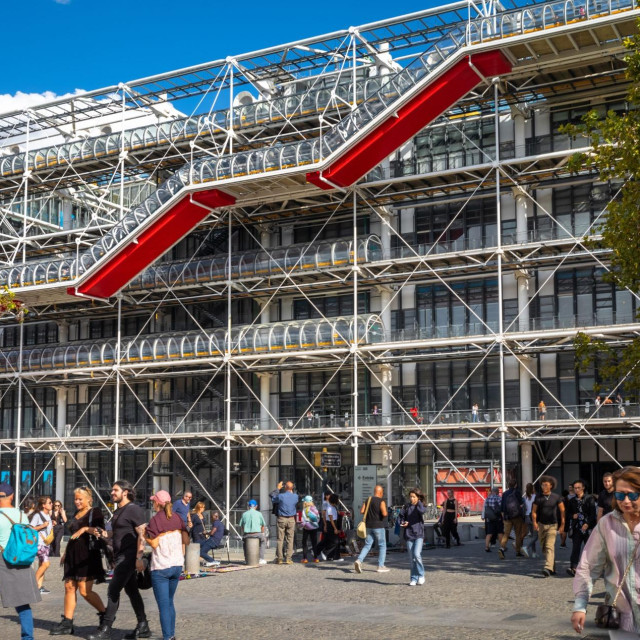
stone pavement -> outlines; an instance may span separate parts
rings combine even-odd
[[[496,552],[486,553],[482,541],[473,541],[461,547],[425,550],[426,585],[409,587],[407,553],[389,552],[388,559],[389,573],[378,575],[374,558],[366,558],[363,574],[354,574],[349,558],[344,563],[296,564],[292,566],[266,565],[262,567],[181,582],[176,594],[178,640],[198,640],[214,636],[221,640],[313,637],[317,640],[338,638],[342,640],[429,638],[440,640],[464,640],[482,637],[494,640],[537,640],[577,638],[569,623],[572,601],[571,579],[565,573],[570,551],[557,549],[558,576],[545,579],[541,576],[542,559],[515,558],[511,548],[505,560],[500,562]],[[60,567],[52,566],[46,575],[46,584],[51,591],[34,609],[37,640],[49,638],[48,631],[61,617],[63,597]],[[97,616],[80,597],[76,613],[76,637],[84,637],[95,628]],[[136,624],[130,604],[124,593],[113,637],[119,639]],[[20,634],[15,611],[1,608],[2,640],[18,639]],[[157,609],[151,590],[142,593],[155,638],[161,638]],[[606,638],[607,634],[596,628],[591,620],[596,607],[589,608],[585,638]],[[603,584],[597,582],[594,601],[602,602]],[[107,585],[99,585],[96,589],[104,599]]]

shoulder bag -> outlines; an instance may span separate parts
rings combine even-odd
[[[365,510],[362,521],[357,525],[356,533],[358,537],[364,539],[367,535],[366,523],[366,519],[371,501],[371,497],[369,497]]]
[[[640,545],[640,540],[637,541],[633,552],[631,558],[628,563],[622,579],[617,589],[615,597],[611,605],[603,604],[597,606],[595,617],[595,623],[599,628],[612,629],[618,629],[620,625],[620,614],[616,607],[618,598],[620,594],[636,555],[638,548]]]

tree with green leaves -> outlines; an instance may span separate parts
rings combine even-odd
[[[622,186],[616,198],[608,204],[606,220],[598,229],[602,237],[596,243],[611,250],[610,270],[604,277],[618,286],[636,292],[640,291],[640,33],[625,40],[625,47],[629,52],[625,58],[627,66],[626,76],[630,84],[627,96],[628,110],[623,113],[608,112],[602,120],[594,109],[584,116],[582,124],[565,126],[564,131],[573,136],[588,136],[592,149],[588,154],[576,154],[570,161],[569,167],[575,172],[598,171],[601,181],[609,181]],[[622,348],[580,333],[575,340],[577,368],[584,371],[593,364],[597,366],[600,377],[607,388],[612,389],[620,383],[628,391],[640,387],[640,337],[633,339]]]
[[[27,309],[20,300],[15,299],[15,293],[5,286],[0,289],[0,318],[7,315],[14,317],[21,321],[23,320],[24,316],[28,311]]]

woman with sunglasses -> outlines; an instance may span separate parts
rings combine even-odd
[[[593,588],[594,581],[604,573],[605,587],[608,597],[608,604],[612,604],[619,585],[623,583],[615,606],[620,614],[620,629],[634,633],[640,633],[640,581],[637,577],[640,570],[640,556],[637,543],[640,538],[640,467],[627,466],[613,474],[614,488],[614,496],[612,501],[613,511],[601,518],[587,542],[576,571],[573,586],[575,601],[571,623],[577,633],[583,633],[586,614],[586,607]]]
[[[50,546],[50,557],[60,557],[60,547],[65,528],[67,521],[67,516],[62,504],[60,501],[56,500],[54,503],[51,518],[53,525],[54,539]]]

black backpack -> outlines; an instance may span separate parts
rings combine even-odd
[[[517,490],[513,490],[506,495],[504,502],[505,506],[504,511],[504,518],[507,520],[511,520],[524,515],[524,503]]]

